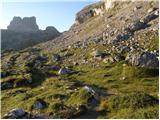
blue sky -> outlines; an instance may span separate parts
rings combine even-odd
[[[47,1],[45,2],[41,0],[38,2],[35,1],[37,0],[28,0],[28,2],[24,0],[20,2],[20,0],[17,0],[14,2],[10,0],[7,0],[7,2],[3,2],[2,7],[2,20],[0,24],[0,27],[5,29],[10,22],[14,16],[26,17],[35,16],[37,20],[37,24],[38,24],[40,29],[44,29],[48,26],[53,26],[57,28],[61,32],[69,29],[69,28],[74,22],[75,18],[75,14],[79,11],[85,6],[95,2],[97,0],[91,0],[87,1],[81,0],[76,1],[72,0],[68,1],[67,0],[61,1],[63,0],[57,1],[51,1],[51,0],[47,2]]]

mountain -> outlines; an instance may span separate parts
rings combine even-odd
[[[127,119],[159,119],[159,99],[158,95],[159,81],[159,20],[159,10],[158,1],[114,1],[109,0],[98,2],[85,7],[75,15],[75,22],[68,31],[64,32],[59,36],[54,39],[19,51],[9,50],[2,53],[1,85],[2,95],[2,118],[81,118],[79,119],[90,118],[98,119],[102,118],[109,119],[118,119],[122,118]]]
[[[9,26],[7,26],[7,30],[1,30],[2,38],[1,43],[2,47],[2,50],[6,50],[10,49],[19,50],[29,47],[30,47],[39,43],[48,41],[49,40],[53,39],[58,36],[60,35],[60,34],[57,29],[51,26],[47,27],[46,30],[40,30],[36,22],[36,18],[34,17],[24,17],[23,19],[19,17],[14,17],[12,21],[11,21]]]
[[[9,26],[7,26],[7,29],[12,31],[19,32],[35,32],[39,30],[39,28],[36,22],[36,18],[34,17],[24,17],[23,19],[20,17],[14,17],[12,21],[11,21]]]

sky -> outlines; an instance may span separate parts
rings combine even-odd
[[[74,22],[75,18],[75,14],[81,10],[85,6],[95,2],[96,0],[53,0],[4,0],[1,6],[2,10],[0,24],[0,28],[5,29],[6,29],[10,22],[13,18],[14,16],[27,17],[35,16],[36,18],[37,23],[40,29],[44,30],[47,26],[53,26],[59,30],[61,32],[68,30],[70,27]]]

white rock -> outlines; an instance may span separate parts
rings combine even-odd
[[[154,8],[150,8],[150,10],[149,8],[147,12],[150,13],[154,11]]]

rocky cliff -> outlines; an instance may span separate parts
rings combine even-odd
[[[7,26],[7,29],[12,31],[19,32],[35,32],[39,30],[39,28],[36,22],[36,18],[34,17],[23,17],[25,18],[18,17],[14,17],[12,21],[11,21],[9,26]]]
[[[32,46],[37,44],[43,42],[53,39],[58,36],[60,35],[60,34],[57,29],[51,26],[47,27],[46,30],[40,30],[36,22],[36,18],[34,17],[26,17],[22,18],[18,17],[14,17],[10,24],[7,28],[7,30],[1,30],[2,36],[1,44],[2,46],[2,50],[13,49],[17,50],[24,49],[24,48]]]
[[[84,22],[90,18],[95,17],[93,16],[101,15],[101,16],[107,11],[113,7],[114,7],[115,3],[115,1],[113,0],[101,0],[100,2],[89,5],[84,8],[79,12],[76,14],[76,22],[74,23],[79,24],[80,24]]]

